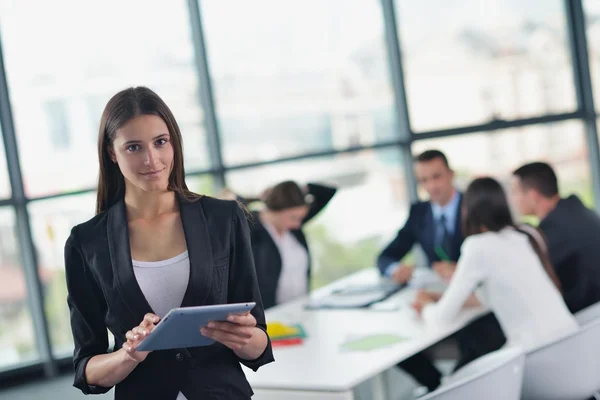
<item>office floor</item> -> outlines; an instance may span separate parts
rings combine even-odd
[[[77,400],[90,399],[90,396],[85,396],[77,389],[72,386],[73,378],[72,374],[65,374],[50,380],[43,380],[29,383],[0,391],[0,400]],[[113,393],[112,391],[104,395],[93,396],[93,400],[102,400],[113,399]]]
[[[0,390],[0,400],[77,400],[90,399],[90,396],[85,396],[77,389],[72,386],[72,374],[63,374],[56,378],[49,380],[42,380],[13,387],[8,389]],[[407,400],[412,398],[411,393],[416,387],[413,381],[404,374],[395,369],[388,371],[389,376],[388,381],[390,384],[390,398],[394,400]],[[357,400],[369,400],[369,389],[368,385],[361,385],[362,387],[357,388],[356,394]],[[451,370],[452,362],[446,362],[442,361],[437,363],[438,368],[447,373]],[[113,392],[111,391],[103,395],[93,396],[93,400],[104,400],[113,399]]]

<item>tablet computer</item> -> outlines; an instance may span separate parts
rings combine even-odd
[[[149,351],[212,345],[215,341],[202,335],[200,329],[212,321],[225,321],[230,314],[244,314],[255,308],[256,302],[250,302],[243,303],[188,307],[175,308],[169,311],[165,317],[159,321],[154,330],[138,345],[137,350],[142,351]]]

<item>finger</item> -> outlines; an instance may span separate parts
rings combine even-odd
[[[134,335],[139,335],[144,336],[148,333],[148,329],[140,326],[139,326],[132,328],[132,333],[133,331]]]
[[[224,344],[226,342],[234,343],[242,346],[248,344],[251,336],[250,337],[244,336],[246,337],[241,337],[240,335],[230,332],[214,329],[203,327],[200,332],[205,336],[209,337],[219,342]]]
[[[254,327],[247,326],[229,323],[230,322],[210,322],[207,326],[207,328],[212,329],[216,331],[221,331],[244,337],[248,338],[252,336],[254,329]]]
[[[135,346],[129,341],[128,341],[124,343],[122,347],[128,354],[133,354],[135,351]]]
[[[140,326],[149,326],[149,325],[158,323],[160,318],[156,315],[151,313],[147,313],[144,317],[144,318]]]
[[[228,322],[244,326],[256,326],[256,320],[252,314],[247,313],[249,314],[241,315],[229,315],[227,319]]]

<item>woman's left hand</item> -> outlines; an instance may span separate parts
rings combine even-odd
[[[250,343],[256,328],[257,322],[252,314],[248,313],[244,315],[230,315],[227,321],[219,322],[211,322],[205,327],[201,328],[201,334],[207,337],[211,338],[220,343],[235,351],[241,350]]]
[[[412,308],[420,315],[424,307],[428,304],[436,302],[441,298],[441,294],[439,293],[422,290],[418,290],[415,300],[412,305]]]

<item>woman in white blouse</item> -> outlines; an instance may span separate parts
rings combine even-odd
[[[549,262],[542,239],[537,230],[523,230],[515,227],[504,191],[499,183],[491,178],[479,178],[472,182],[464,195],[462,214],[463,228],[466,239],[461,248],[461,255],[455,272],[444,295],[420,291],[413,306],[422,316],[427,325],[441,325],[451,323],[464,305],[483,303],[495,313],[507,338],[507,345],[521,347],[527,351],[551,342],[576,331],[579,325],[567,308],[560,293],[560,285]]]

